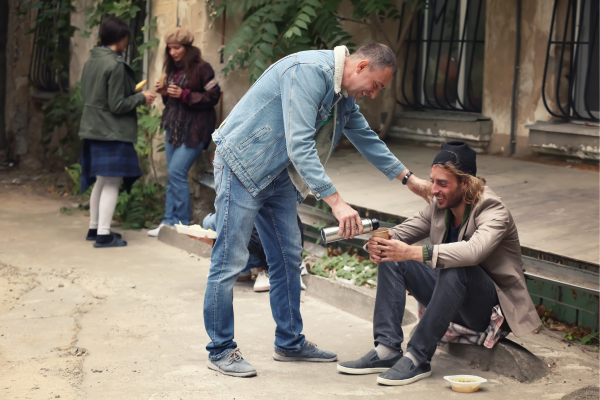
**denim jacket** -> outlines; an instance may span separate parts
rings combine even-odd
[[[301,52],[287,56],[270,66],[241,99],[218,129],[212,134],[218,150],[232,170],[254,197],[281,173],[291,162],[306,185],[318,200],[332,195],[337,191],[324,169],[315,148],[314,136],[337,103],[333,133],[329,138],[330,147],[329,156],[333,152],[343,132],[360,153],[391,180],[406,168],[369,127],[354,99],[345,96],[341,89],[341,81],[345,57],[336,63],[335,51],[325,50]],[[304,198],[298,193],[299,203]]]

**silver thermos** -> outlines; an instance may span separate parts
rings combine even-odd
[[[338,236],[339,226],[334,226],[330,227],[326,227],[321,229],[321,234],[322,240],[324,245],[334,242],[339,241],[344,239],[344,236]],[[379,229],[379,221],[374,218],[371,219],[367,218],[362,219],[363,229],[363,233],[367,233]]]

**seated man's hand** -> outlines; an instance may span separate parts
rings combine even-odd
[[[422,250],[420,246],[411,246],[401,241],[393,239],[388,240],[377,237],[370,237],[368,244],[368,249],[370,256],[370,260],[375,263],[391,261],[400,262],[409,260],[422,261]]]

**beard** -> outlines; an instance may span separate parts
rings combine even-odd
[[[439,200],[438,203],[439,208],[443,210],[450,209],[457,207],[462,203],[463,199],[463,192],[460,187],[457,187],[457,188],[454,192],[449,194],[448,196],[444,196],[445,204],[442,206],[439,205]]]

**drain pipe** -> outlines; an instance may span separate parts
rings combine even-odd
[[[516,0],[517,13],[516,18],[516,39],[515,52],[514,73],[512,93],[511,114],[510,148],[510,156],[515,155],[516,143],[516,118],[517,96],[517,89],[519,77],[520,63],[521,32],[521,0]]]

